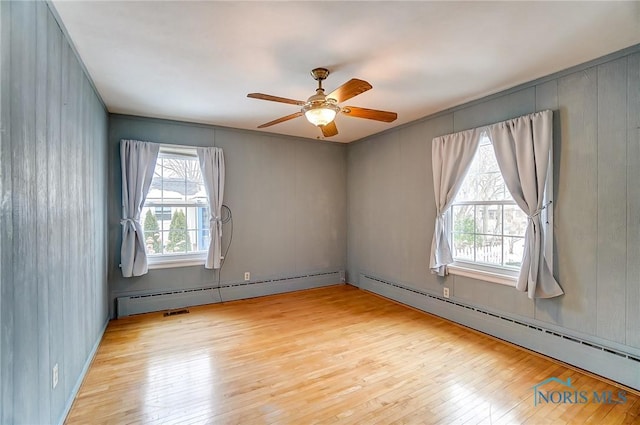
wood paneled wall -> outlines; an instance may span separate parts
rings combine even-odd
[[[518,317],[636,355],[640,353],[640,45],[590,63],[424,119],[398,129],[348,145],[348,281],[357,285],[360,272],[441,295],[444,284],[451,288],[452,297],[462,302]],[[545,109],[554,109],[554,272],[565,292],[563,297],[533,301],[510,287],[452,275],[442,279],[429,273],[429,256],[435,216],[431,159],[431,141],[433,137],[508,119]]]
[[[107,318],[106,249],[106,144],[108,116],[70,45],[46,3],[42,2],[4,2],[0,4],[2,62],[1,66],[0,227],[2,231],[0,235],[0,424],[41,424],[58,422],[67,408],[86,363],[104,328]],[[52,385],[52,369],[56,363],[59,369],[59,381],[55,390]]]

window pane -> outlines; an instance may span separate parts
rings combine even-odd
[[[177,208],[173,213],[172,218],[167,235],[165,249],[166,252],[178,253],[189,252],[191,247],[190,235],[187,231],[187,217],[183,208]]]
[[[504,234],[511,236],[524,236],[526,229],[528,220],[526,214],[516,205],[504,205]]]
[[[480,165],[478,165],[478,172],[498,172],[499,174],[499,169],[495,155],[493,147],[488,138],[484,137],[481,140],[480,145],[473,161]]]
[[[197,219],[197,231],[196,238],[194,241],[194,249],[200,251],[204,251],[208,250],[209,244],[209,207],[199,207],[201,206],[195,208],[195,215]]]
[[[198,239],[197,249],[200,251],[207,251],[209,247],[210,241],[210,237],[209,230],[207,229],[205,230],[201,230],[199,234],[200,236]]]
[[[477,232],[483,234],[487,234],[500,235],[502,232],[502,205],[478,205],[476,208],[476,224]]]
[[[164,254],[169,253],[169,251],[167,249],[167,244],[169,232],[168,230],[164,230],[166,231],[161,231],[161,238],[163,251],[161,252]]]
[[[162,186],[162,192],[163,202],[183,203],[185,200],[185,193],[186,189],[185,180],[185,173],[188,171],[184,165],[185,161],[172,158],[162,158],[161,162],[162,172],[162,178],[161,182]]]
[[[474,214],[474,205],[462,205],[458,206],[452,206],[453,228],[454,232],[463,233],[475,233]]]
[[[171,207],[162,207],[163,209],[160,218],[158,218],[160,230],[169,230],[173,212]]]
[[[149,254],[156,254],[161,252],[160,227],[153,209],[146,207],[142,209],[141,216],[141,222],[144,233],[144,240],[148,255]]]
[[[485,135],[481,140],[480,145],[461,188],[456,197],[456,202],[477,201],[509,200],[513,199],[506,188],[496,160],[494,151],[489,139]]]
[[[524,237],[504,237],[504,265],[510,267],[515,267],[519,268],[521,266],[524,249]]]
[[[162,173],[161,160],[162,159],[158,158],[154,172],[150,188],[146,198],[146,204],[158,204],[162,202]]]
[[[453,236],[453,250],[452,254],[455,259],[471,261],[474,261],[474,239],[475,235],[467,233],[455,233]]]
[[[198,234],[196,230],[188,230],[187,235],[188,233],[188,239],[190,243],[188,250],[189,252],[194,251],[196,250],[197,244]]]
[[[474,244],[476,228],[474,218],[474,211],[475,207],[472,205],[462,205],[452,207],[453,227],[454,231],[453,240],[453,256],[458,259],[474,261]]]
[[[456,202],[468,201],[473,201],[476,197],[476,185],[475,180],[477,173],[470,169],[456,197]]]
[[[206,203],[206,195],[203,184],[199,164],[197,158],[187,157],[177,157],[174,155],[166,155],[160,154],[158,158],[150,191],[147,197],[148,202],[157,204],[168,203],[182,203],[193,202]]]
[[[477,165],[477,173],[475,177],[476,195],[473,200],[481,200],[485,201],[496,200],[500,200],[504,199],[505,185],[496,160],[493,147],[487,139],[479,148],[474,161]]]
[[[491,264],[500,266],[502,263],[502,237],[478,235],[476,238],[476,262]]]
[[[476,193],[475,200],[489,201],[505,199],[505,186],[504,181],[499,171],[494,172],[488,172],[479,174],[475,177],[476,183]]]
[[[194,160],[192,165],[195,169],[192,171],[192,175],[189,176],[189,180],[187,181],[188,189],[186,193],[186,199],[188,203],[195,204],[208,205],[207,197],[203,181],[198,162],[197,160]]]

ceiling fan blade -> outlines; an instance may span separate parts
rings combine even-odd
[[[348,116],[368,119],[386,122],[392,122],[397,119],[397,113],[393,112],[370,109],[350,106],[346,106],[341,108],[341,112]]]
[[[276,102],[291,104],[303,106],[306,102],[297,100],[291,99],[275,96],[259,93],[248,93],[247,97],[256,99],[273,101]]]
[[[338,134],[338,131],[336,126],[335,121],[331,121],[331,122],[325,125],[320,127],[324,136],[326,137],[330,137],[334,136]]]
[[[357,79],[352,79],[347,82],[330,93],[327,97],[335,99],[339,103],[345,101],[373,88],[369,83],[363,80]]]
[[[303,115],[303,113],[299,111],[293,114],[288,115],[258,126],[257,128],[263,128],[267,127],[286,121],[299,117]]]

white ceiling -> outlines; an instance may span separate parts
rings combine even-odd
[[[324,83],[327,93],[353,77],[372,83],[373,89],[345,102],[349,105],[398,112],[398,119],[390,124],[343,116],[336,119],[340,134],[327,140],[342,142],[354,141],[450,107],[506,89],[635,44],[640,43],[640,2],[330,2],[283,2],[91,1],[77,2],[54,0],[54,5],[110,112],[180,120],[254,130],[258,125],[297,111],[298,106],[246,98],[247,93],[259,92],[301,100],[313,95],[316,83],[309,74],[314,67],[327,67],[332,73]],[[270,132],[313,139],[322,134],[302,117],[264,129]]]

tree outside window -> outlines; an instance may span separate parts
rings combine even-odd
[[[187,223],[186,216],[181,208],[174,213],[171,221],[166,249],[167,252],[187,252],[191,250],[190,236],[187,230]]]
[[[145,242],[148,254],[157,254],[162,253],[162,245],[160,239],[160,231],[158,222],[155,215],[150,211],[152,210],[147,210],[145,217],[144,224],[144,228]]]

